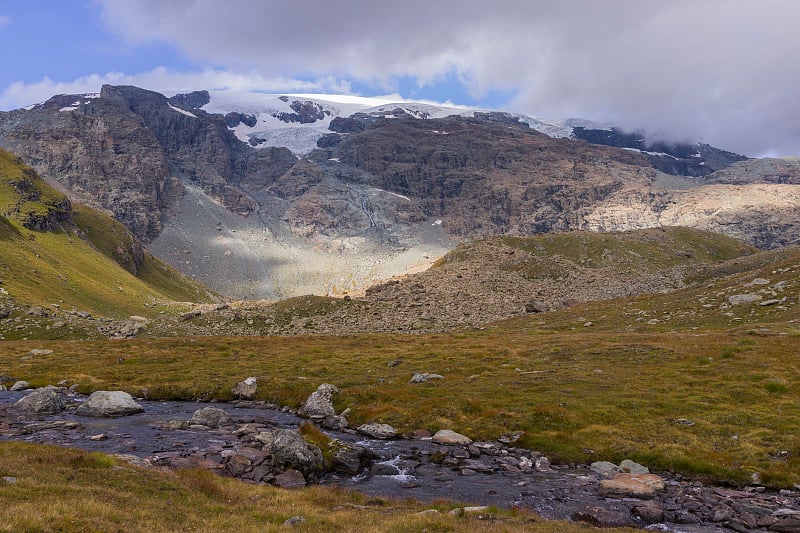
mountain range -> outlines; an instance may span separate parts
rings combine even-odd
[[[800,162],[792,159],[752,159],[703,144],[651,143],[642,132],[629,132],[581,120],[552,121],[512,114],[429,104],[325,95],[278,95],[224,91],[198,91],[170,97],[132,86],[104,86],[99,94],[60,95],[28,108],[0,113],[0,146],[14,152],[68,198],[105,211],[124,224],[155,256],[229,297],[277,299],[304,294],[330,295],[357,294],[376,282],[425,268],[463,241],[494,235],[524,236],[575,230],[618,231],[668,226],[685,226],[720,232],[762,249],[800,243]]]

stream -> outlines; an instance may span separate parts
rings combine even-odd
[[[661,474],[666,486],[653,500],[603,497],[599,489],[600,476],[587,467],[551,466],[532,452],[497,443],[475,443],[471,447],[439,445],[428,439],[374,440],[352,431],[324,431],[331,437],[369,449],[376,455],[371,467],[354,476],[328,474],[321,483],[354,489],[367,495],[395,498],[411,498],[424,502],[446,499],[473,505],[492,505],[505,508],[525,507],[548,519],[579,519],[597,525],[627,525],[677,533],[747,531],[800,531],[800,491],[768,491],[761,487],[738,489],[708,486],[668,474]],[[208,406],[224,409],[233,419],[235,427],[254,423],[295,430],[303,420],[286,410],[250,402],[232,403],[213,403],[136,400],[145,408],[143,413],[117,418],[92,418],[76,415],[73,408],[55,415],[21,416],[12,405],[26,393],[2,391],[0,395],[0,439],[53,444],[112,454],[126,454],[146,459],[152,464],[178,465],[188,457],[216,458],[226,450],[238,450],[242,445],[233,429],[169,429],[164,422],[188,420],[197,409]],[[655,505],[662,510],[663,520],[649,524],[631,510]],[[71,395],[70,402],[82,402],[86,397]],[[524,468],[526,460],[536,464],[536,468]],[[790,526],[782,529],[775,524]]]

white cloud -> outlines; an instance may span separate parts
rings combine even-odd
[[[280,77],[268,78],[255,73],[239,74],[211,69],[197,72],[176,72],[160,67],[151,71],[132,75],[115,72],[85,76],[69,82],[57,82],[46,78],[36,83],[27,83],[17,82],[6,88],[0,95],[0,109],[13,109],[41,102],[56,94],[78,94],[99,92],[102,84],[125,85],[133,85],[171,95],[176,93],[200,89],[229,89],[245,91],[280,92],[315,92],[346,93],[351,90],[348,84],[331,77],[313,81],[305,81]]]
[[[0,28],[10,25],[12,21],[11,18],[6,16],[0,15]]]
[[[251,70],[265,76],[354,78],[391,88],[392,77],[410,75],[427,85],[454,71],[477,96],[493,89],[519,91],[512,105],[519,111],[549,115],[574,115],[651,128],[671,138],[698,138],[750,154],[771,150],[800,152],[800,102],[792,89],[800,84],[800,63],[796,59],[800,36],[793,25],[800,15],[800,3],[793,0],[672,0],[668,2],[561,0],[502,0],[490,6],[481,0],[406,0],[400,8],[395,2],[307,0],[231,0],[222,8],[217,0],[100,0],[105,24],[132,44],[163,42],[174,45],[201,64],[214,64],[230,70]]]

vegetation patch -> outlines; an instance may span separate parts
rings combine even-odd
[[[224,531],[257,532],[285,530],[284,522],[293,516],[304,518],[296,527],[299,531],[329,531],[334,530],[368,532],[435,531],[573,533],[593,531],[590,527],[572,523],[544,521],[527,512],[493,509],[482,515],[448,513],[459,506],[448,501],[424,506],[413,502],[370,498],[346,490],[316,487],[299,490],[285,490],[263,485],[253,485],[215,475],[207,471],[190,469],[175,472],[142,469],[105,455],[49,446],[4,442],[0,446],[0,473],[16,478],[16,483],[0,485],[0,523],[8,531],[57,531],[68,532],[91,531],[161,532],[183,531],[212,532]]]

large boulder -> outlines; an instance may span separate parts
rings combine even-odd
[[[255,394],[257,389],[257,378],[251,376],[236,384],[231,390],[232,395],[238,399],[251,400]]]
[[[301,472],[309,480],[317,477],[324,471],[324,460],[320,448],[306,441],[299,432],[285,429],[277,429],[261,433],[256,436],[256,441],[263,443],[263,451],[272,455],[274,465],[279,469],[295,469]]]
[[[66,399],[64,393],[59,389],[55,387],[45,387],[34,390],[30,393],[16,402],[16,408],[22,412],[34,414],[52,414],[64,411],[66,407]]]
[[[340,391],[336,386],[329,384],[321,384],[314,393],[312,393],[298,411],[299,415],[307,418],[318,419],[325,419],[326,417],[336,415],[332,400],[333,395]]]
[[[76,414],[84,416],[97,417],[112,417],[125,416],[139,413],[144,411],[143,407],[134,401],[132,397],[129,393],[122,391],[96,391],[90,395],[86,403],[77,408]]]
[[[231,424],[233,419],[222,409],[214,407],[205,407],[195,411],[189,421],[189,424],[206,426],[210,428],[217,428]]]
[[[392,425],[377,423],[365,423],[357,428],[358,432],[369,437],[382,440],[395,438],[398,434],[398,432]]]

